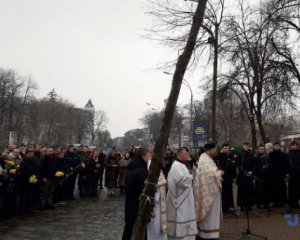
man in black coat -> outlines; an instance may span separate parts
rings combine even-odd
[[[54,207],[52,203],[53,192],[54,192],[56,185],[56,174],[58,170],[58,164],[56,156],[55,158],[55,153],[53,148],[48,148],[46,154],[41,163],[41,165],[39,171],[38,176],[41,186],[41,201],[40,210],[50,209]]]
[[[150,159],[150,153],[148,149],[140,148],[136,151],[134,159],[132,161],[128,166],[127,187],[125,205],[125,226],[123,234],[122,240],[130,240],[132,235],[133,228],[137,217],[139,205],[139,198],[143,190],[144,186],[145,178],[146,180],[148,174],[147,163]]]
[[[67,182],[67,196],[68,200],[75,200],[74,194],[76,181],[78,174],[78,169],[79,169],[81,165],[81,161],[78,155],[75,151],[75,149],[73,145],[70,145],[65,155],[65,160],[68,167],[69,175]]]
[[[103,150],[100,149],[99,151],[99,155],[100,171],[99,169],[100,173],[99,172],[100,176],[100,189],[103,189],[103,176],[105,168],[105,161],[107,156],[106,155],[103,151]]]
[[[251,151],[250,147],[250,143],[244,141],[243,145],[243,149],[241,154],[238,158],[237,164],[238,172],[237,182],[238,188],[238,197],[237,202],[238,206],[240,206],[242,211],[246,210],[244,209],[250,210],[253,205],[254,192],[253,175],[254,164],[255,162],[253,153]]]
[[[85,167],[83,167],[79,170],[78,183],[79,194],[81,198],[87,197],[88,193],[88,175],[87,168]],[[87,166],[89,161],[89,159],[88,148],[86,147],[80,146],[78,155],[83,166]]]
[[[99,182],[101,171],[101,165],[99,159],[99,151],[95,151],[93,155],[89,160],[88,165],[87,163],[88,182],[88,195],[92,197],[97,197]]]
[[[235,159],[233,154],[231,154],[229,145],[227,144],[223,144],[222,149],[218,156],[218,160],[220,165],[220,169],[224,171],[224,173],[222,185],[222,208],[224,213],[228,213],[229,211],[234,209],[233,191],[233,187],[232,185],[235,178],[236,180],[236,164]]]
[[[262,205],[266,208],[267,208],[271,201],[271,182],[270,165],[268,156],[266,154],[266,150],[263,144],[257,147],[257,153],[255,157],[255,166],[253,171],[253,175],[255,179],[255,200],[258,210]]]
[[[56,150],[57,167],[57,171],[64,173],[64,176],[57,178],[57,182],[56,187],[53,193],[53,203],[55,204],[62,205],[66,204],[63,202],[66,198],[66,196],[67,186],[65,178],[67,177],[68,173],[68,167],[64,158],[64,152],[59,149]]]
[[[25,157],[20,164],[20,165],[18,173],[18,177],[19,199],[19,212],[22,213],[27,210],[33,206],[34,189],[35,185],[30,183],[29,180],[34,174],[37,178],[38,169],[33,159],[34,155],[33,151],[27,151]]]
[[[6,181],[5,166],[5,162],[2,156],[0,156],[0,221],[4,216],[4,203],[6,191]]]
[[[281,147],[280,143],[276,142],[274,145],[274,149],[273,152],[269,153],[270,168],[271,178],[271,182],[272,200],[274,204],[274,207],[282,207],[285,202],[286,204],[287,198],[286,177],[287,173],[288,159],[287,155],[283,152],[281,151]]]
[[[291,144],[290,151],[288,154],[289,162],[288,170],[289,182],[289,204],[291,209],[299,209],[300,191],[300,152],[299,145],[297,141],[293,141]]]

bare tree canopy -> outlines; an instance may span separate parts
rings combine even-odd
[[[223,48],[226,50],[227,61],[231,64],[230,71],[222,76],[222,85],[220,89],[221,94],[229,90],[238,96],[243,105],[251,126],[252,132],[253,145],[256,146],[256,123],[258,124],[259,132],[263,142],[268,142],[267,134],[264,128],[264,117],[270,113],[277,113],[285,110],[287,106],[294,107],[294,100],[297,95],[299,76],[291,62],[296,62],[292,47],[289,43],[289,33],[285,22],[275,22],[270,19],[268,14],[265,14],[262,9],[253,9],[241,0],[240,2],[240,12],[241,18],[237,17],[232,17],[226,21],[226,38],[230,39]],[[280,53],[285,53],[292,60],[289,61]]]

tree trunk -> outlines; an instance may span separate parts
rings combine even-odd
[[[153,199],[155,194],[155,185],[157,184],[161,169],[164,149],[167,143],[177,102],[185,72],[189,63],[194,50],[199,31],[203,21],[204,14],[206,7],[207,0],[203,0],[198,2],[187,42],[184,51],[179,57],[176,66],[175,72],[173,77],[172,86],[164,113],[164,115],[159,137],[155,145],[154,151],[154,155],[152,159],[150,169],[143,193],[140,198],[139,212],[133,231],[132,240],[143,240],[145,237],[146,229],[154,203],[153,200],[149,203],[148,198]]]
[[[250,119],[251,132],[252,140],[252,148],[255,149],[257,145],[257,141],[256,130],[255,122],[254,118],[252,119]]]
[[[262,115],[260,110],[258,110],[257,114],[256,112],[258,126],[261,137],[264,144],[268,143],[269,141],[268,136],[267,138],[266,132],[263,125],[262,119]]]

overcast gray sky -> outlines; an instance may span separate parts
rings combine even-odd
[[[152,41],[142,39],[143,29],[149,26],[150,19],[144,14],[145,0],[131,0],[127,1],[113,0],[105,1],[99,0],[0,0],[0,66],[7,68],[14,68],[22,75],[30,75],[39,85],[39,98],[44,96],[54,87],[57,93],[79,107],[83,105],[91,98],[96,108],[104,110],[107,114],[109,119],[108,128],[111,132],[113,137],[121,136],[129,129],[140,127],[138,120],[148,108],[145,103],[149,102],[162,107],[164,99],[168,96],[171,80],[171,76],[164,75],[162,72],[153,70],[156,65],[171,58],[170,50],[163,47]],[[190,82],[193,87],[196,98],[202,98],[199,93],[199,77],[189,77]],[[179,103],[187,103],[189,99],[189,91],[183,87]]]

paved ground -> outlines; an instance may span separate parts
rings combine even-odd
[[[123,219],[123,215],[124,197],[116,196],[107,198],[104,191],[98,200],[77,200],[54,210],[42,212],[38,211],[21,217],[16,217],[0,222],[0,239],[3,240],[83,240],[119,240],[121,236],[124,224]],[[283,216],[284,210],[281,209],[276,212],[264,211],[254,211],[251,215],[251,228],[253,232],[266,236],[270,240],[300,240],[300,226],[293,228],[289,227]],[[222,225],[222,240],[237,240],[241,237],[241,233],[246,229],[246,221],[245,214],[239,217],[231,216],[225,216]],[[259,238],[247,237],[250,240]]]
[[[39,211],[20,217],[14,217],[4,221],[0,222],[0,239],[3,240],[82,240],[120,240],[124,224],[123,217],[124,197],[115,196],[107,198],[104,193],[100,196],[100,199],[88,200],[77,200],[69,203],[65,206],[56,208],[56,209],[43,212]]]
[[[258,211],[256,210],[250,213],[250,228],[252,232],[266,237],[270,240],[300,240],[300,225],[293,227],[289,227],[287,221],[284,217],[286,211],[283,209],[276,209],[278,210],[270,211],[264,210]],[[247,225],[247,220],[245,215],[242,215],[238,217],[232,216],[224,216],[222,223],[222,240],[238,240],[242,236],[242,232],[245,232]],[[245,239],[249,240],[256,239],[260,238],[249,236]],[[294,214],[292,219],[294,221]]]

